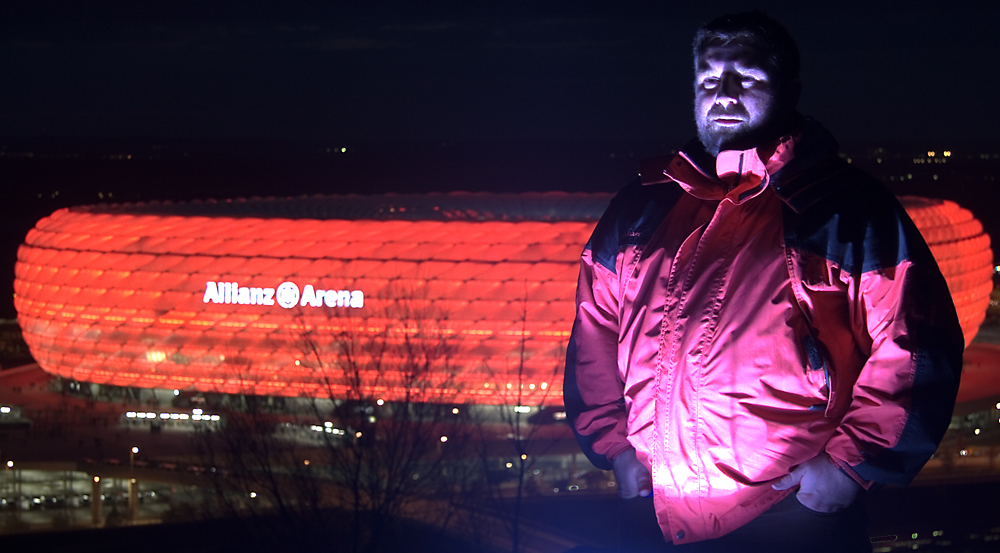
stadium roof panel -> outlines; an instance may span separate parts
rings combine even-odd
[[[100,204],[70,208],[71,211],[113,215],[177,215],[189,217],[224,217],[278,219],[360,220],[453,221],[534,221],[547,222],[568,221],[597,222],[613,195],[604,193],[537,192],[514,194],[469,193],[377,195],[370,196],[348,195],[307,196],[291,198],[255,198],[218,201],[160,202],[121,204]]]

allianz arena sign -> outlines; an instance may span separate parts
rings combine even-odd
[[[359,290],[327,290],[314,288],[311,284],[305,285],[301,293],[298,285],[290,281],[283,282],[275,288],[270,288],[239,286],[239,282],[223,282],[207,281],[202,302],[206,303],[272,306],[276,304],[286,309],[297,307],[348,307],[358,309],[364,307],[364,293]]]

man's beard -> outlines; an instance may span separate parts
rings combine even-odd
[[[757,146],[756,142],[761,138],[762,131],[768,127],[767,120],[757,127],[751,127],[749,115],[744,107],[738,104],[734,104],[727,109],[717,104],[710,109],[704,121],[700,122],[697,126],[698,137],[708,153],[714,157],[724,149],[747,149]],[[728,117],[743,120],[739,125],[732,127],[721,127],[714,124],[714,119]]]

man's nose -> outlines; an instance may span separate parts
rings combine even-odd
[[[719,84],[716,95],[716,103],[726,107],[739,101],[739,82],[731,76],[724,75]]]

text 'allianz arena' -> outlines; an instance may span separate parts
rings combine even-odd
[[[580,252],[611,196],[604,194],[527,193],[324,197],[206,202],[87,206],[60,210],[36,224],[18,253],[14,300],[26,342],[39,365],[52,374],[93,383],[190,391],[306,397],[376,397],[481,404],[561,405],[563,359],[572,323]],[[968,343],[982,321],[991,288],[989,240],[971,214],[950,202],[904,197],[904,203],[927,238],[953,290]]]

